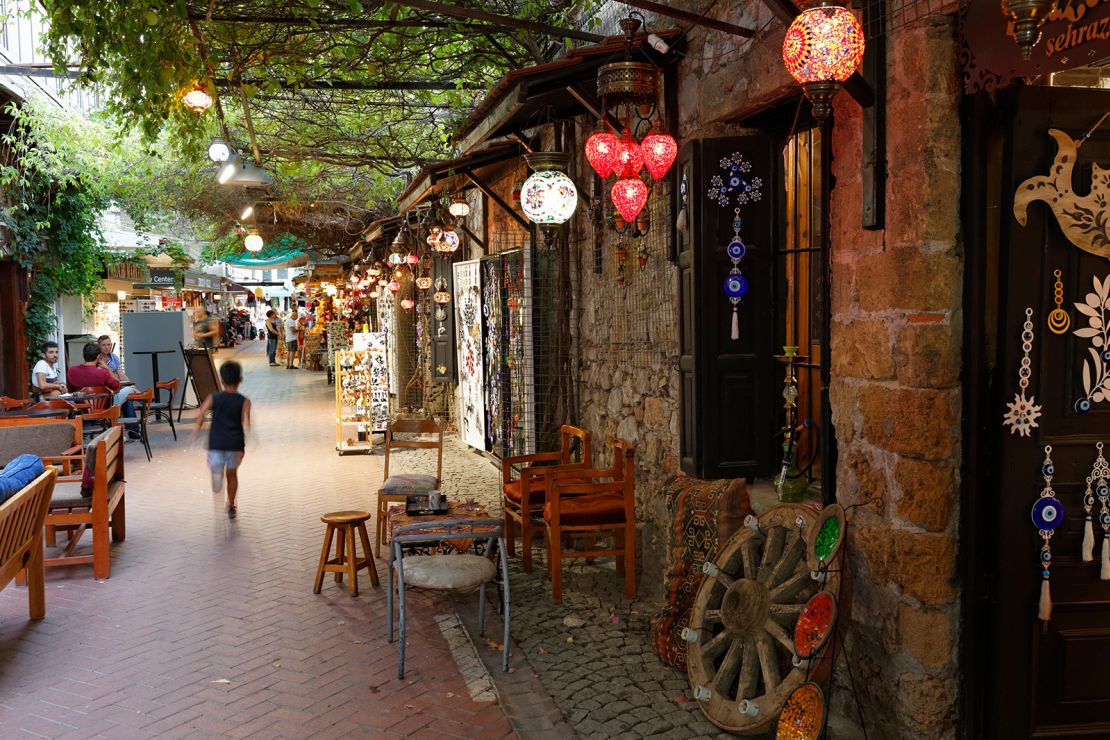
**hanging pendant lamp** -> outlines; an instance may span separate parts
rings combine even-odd
[[[656,125],[643,140],[640,145],[645,165],[652,176],[656,180],[663,178],[677,157],[678,148],[675,139]]]
[[[626,128],[623,133],[618,154],[618,164],[614,171],[621,174],[628,170],[631,175],[637,175],[644,164],[644,155],[640,146],[634,138],[630,129]]]
[[[822,123],[831,111],[831,100],[843,82],[855,72],[862,60],[865,48],[864,32],[855,16],[845,8],[825,0],[799,14],[790,25],[783,43],[783,59],[787,70],[802,86],[812,105],[814,117]]]
[[[585,155],[592,168],[603,179],[609,177],[618,166],[621,143],[617,136],[606,128],[602,123],[588,139],[585,145]]]
[[[632,174],[630,170],[626,169],[624,175],[613,184],[611,191],[611,199],[621,217],[627,222],[634,222],[646,203],[648,196],[648,189],[646,185],[639,177]]]

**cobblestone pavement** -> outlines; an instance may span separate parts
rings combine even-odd
[[[329,578],[321,595],[311,593],[324,528],[318,517],[325,511],[371,507],[370,492],[380,480],[380,457],[338,456],[334,450],[334,395],[323,374],[267,367],[261,342],[247,345],[234,354],[246,368],[243,392],[254,400],[255,431],[241,470],[240,515],[234,522],[224,515],[222,497],[211,494],[201,448],[173,440],[165,423],[152,426],[153,462],[148,463],[138,444],[126,447],[128,539],[112,548],[112,578],[95,582],[89,565],[47,571],[47,619],[29,623],[25,590],[11,585],[0,593],[0,737],[262,737],[503,737],[513,735],[507,718],[487,688],[473,701],[468,685],[482,683],[460,673],[446,635],[455,619],[451,604],[415,591],[410,602],[410,633],[406,680],[396,680],[396,646],[386,642],[384,593],[361,574],[362,595],[354,599]],[[469,649],[452,636],[457,652]]]

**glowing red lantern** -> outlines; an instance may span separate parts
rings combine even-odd
[[[618,156],[618,166],[614,168],[614,172],[623,173],[627,171],[629,176],[633,176],[637,174],[643,165],[644,158],[640,145],[633,139],[630,129],[625,129],[624,135],[620,142],[620,148]]]
[[[648,189],[644,182],[626,169],[625,176],[617,180],[611,191],[611,199],[623,219],[628,222],[634,222],[646,203],[648,195]]]
[[[415,305],[413,300],[408,297],[401,299],[400,304],[403,309],[407,311],[412,309]]]
[[[586,157],[592,167],[600,177],[607,178],[617,167],[619,163],[622,144],[615,134],[603,128],[599,128],[588,139],[585,146]]]
[[[401,284],[397,280],[393,280],[387,286],[390,291],[395,294],[399,292],[401,288]]]
[[[410,265],[414,266],[418,264],[420,260],[419,256],[413,253],[409,253],[405,258],[405,261]]]
[[[802,85],[813,105],[815,117],[823,121],[831,109],[831,99],[841,83],[848,79],[857,69],[864,55],[865,43],[863,29],[853,14],[846,8],[830,4],[823,4],[803,11],[792,22],[786,34],[783,45],[783,59],[788,72]]]
[[[645,165],[654,179],[658,180],[664,177],[676,158],[678,150],[676,140],[667,133],[653,129],[642,141],[641,148]]]

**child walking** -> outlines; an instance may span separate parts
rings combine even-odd
[[[212,412],[208,448],[208,459],[213,493],[220,493],[225,475],[227,480],[227,514],[230,519],[235,519],[237,515],[236,497],[238,486],[237,470],[245,453],[245,439],[250,427],[251,401],[237,391],[242,379],[242,370],[239,362],[229,361],[220,366],[219,372],[225,390],[211,395],[203,403],[197,413],[196,424],[192,438],[196,439],[208,411]]]

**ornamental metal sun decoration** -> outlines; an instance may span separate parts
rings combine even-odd
[[[1041,414],[1041,406],[1036,404],[1034,396],[1025,397],[1029,386],[1031,374],[1031,361],[1030,356],[1034,336],[1033,331],[1034,325],[1032,321],[1033,309],[1028,307],[1025,312],[1026,316],[1021,337],[1023,354],[1019,371],[1019,392],[1015,394],[1014,400],[1006,405],[1008,410],[1004,416],[1003,424],[1011,427],[1011,432],[1029,438],[1032,429],[1038,426],[1037,419]]]

